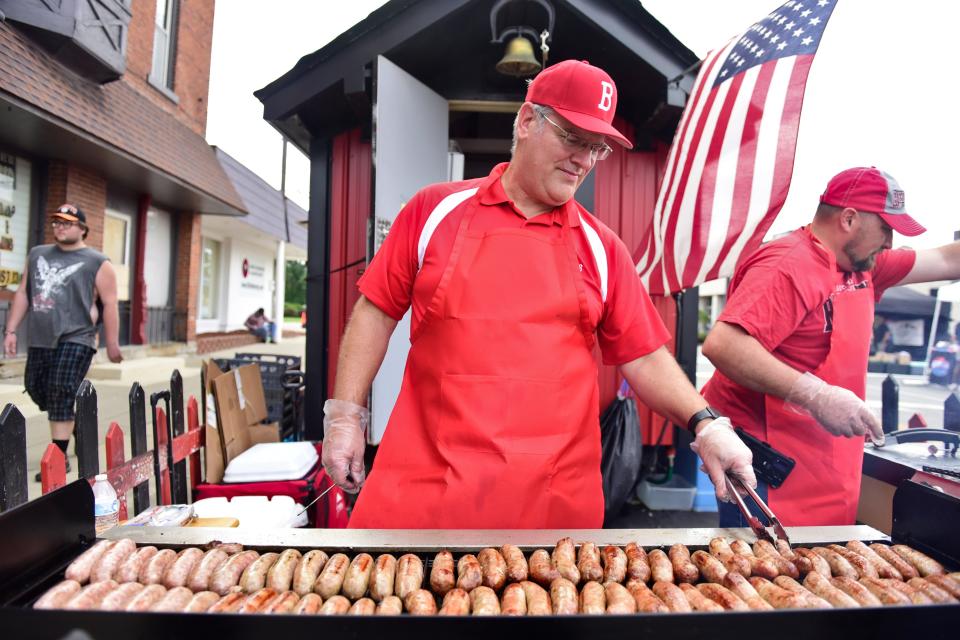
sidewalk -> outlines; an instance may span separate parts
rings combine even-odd
[[[101,470],[104,470],[105,451],[103,440],[111,422],[117,422],[124,431],[127,459],[130,455],[128,394],[133,383],[140,382],[148,402],[151,393],[169,388],[169,380],[174,369],[179,370],[183,379],[185,404],[191,395],[200,400],[200,369],[203,361],[212,357],[231,357],[236,352],[305,356],[305,336],[284,339],[280,344],[259,343],[198,356],[193,355],[144,357],[126,360],[119,364],[94,364],[86,377],[94,384],[98,398],[99,435]],[[41,413],[25,392],[21,378],[5,379],[0,386],[0,407],[13,402],[26,418],[27,442],[28,489],[31,500],[41,495],[40,483],[32,480],[39,469],[40,459],[50,441],[48,421],[45,413]],[[73,470],[67,474],[67,482],[77,479],[77,461],[72,440],[67,452]],[[147,403],[147,425],[149,448],[153,448],[151,420]],[[151,495],[155,488],[151,482]]]

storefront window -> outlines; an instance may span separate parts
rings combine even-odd
[[[22,278],[27,254],[31,185],[31,162],[0,150],[0,290],[9,291],[16,291]]]
[[[221,243],[208,238],[203,238],[202,247],[200,289],[200,319],[213,319],[217,317],[218,309]]]
[[[131,219],[127,216],[107,209],[104,220],[103,241],[103,252],[110,260],[114,267],[117,277],[118,299],[122,301],[129,299],[129,251]]]

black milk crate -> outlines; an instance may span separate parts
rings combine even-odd
[[[289,369],[301,370],[302,357],[298,356],[277,354],[245,353],[234,353],[234,359],[251,361],[276,363],[284,366]]]
[[[226,371],[242,366],[255,363],[259,366],[267,411],[267,423],[279,423],[281,440],[300,440],[302,436],[302,415],[303,373],[293,368],[300,365],[301,358],[294,356],[273,356],[269,354],[237,354],[236,358],[215,358],[214,361],[221,370]]]

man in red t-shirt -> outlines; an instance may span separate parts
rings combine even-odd
[[[628,249],[613,233],[574,200],[574,194],[595,163],[611,153],[608,143],[632,146],[611,124],[616,110],[617,91],[608,73],[581,61],[563,61],[543,71],[533,80],[515,121],[513,160],[498,166],[485,178],[425,187],[405,205],[358,286],[361,292],[341,344],[334,396],[325,403],[323,462],[333,481],[348,491],[360,491],[349,525],[364,528],[599,528],[603,518],[597,368],[591,352],[596,343],[607,363],[616,364],[642,401],[662,415],[697,430],[696,444],[722,497],[726,470],[755,486],[749,450],[737,439],[728,420],[705,411],[707,404],[690,384],[664,345],[669,337],[637,275]],[[391,333],[409,308],[411,312],[410,346],[402,384],[372,471],[365,483],[364,461],[367,392],[384,356]]]
[[[874,168],[852,168],[838,174],[828,184],[811,224],[761,247],[739,264],[731,281],[727,305],[704,344],[703,353],[718,369],[703,390],[704,398],[743,428],[797,461],[795,469],[779,489],[769,489],[768,503],[785,525],[841,525],[855,522],[865,435],[882,444],[881,424],[864,403],[867,359],[872,335],[873,307],[887,288],[896,285],[960,277],[960,242],[929,250],[891,249],[893,231],[912,237],[926,230],[906,213],[903,192],[891,176]],[[720,505],[720,526],[744,526],[738,510]],[[768,489],[762,482],[757,492],[766,497]]]

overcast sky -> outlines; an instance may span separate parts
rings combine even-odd
[[[954,2],[923,0],[908,3],[885,0],[840,0],[827,28],[809,78],[802,115],[793,182],[785,207],[771,230],[775,233],[797,227],[809,220],[823,186],[832,175],[849,166],[876,165],[894,176],[905,190],[907,208],[930,232],[908,241],[912,247],[936,246],[951,241],[960,224],[953,188],[960,180],[956,156],[960,135],[954,63],[960,7]],[[216,4],[207,139],[280,188],[281,136],[262,120],[262,106],[251,93],[283,74],[302,56],[316,50],[359,21],[384,2],[377,0],[324,1],[270,0],[270,11],[263,11],[264,0],[230,0]],[[649,0],[642,4],[685,44],[701,57],[782,4],[774,0]],[[308,162],[293,152],[288,167],[288,194],[306,208]]]

